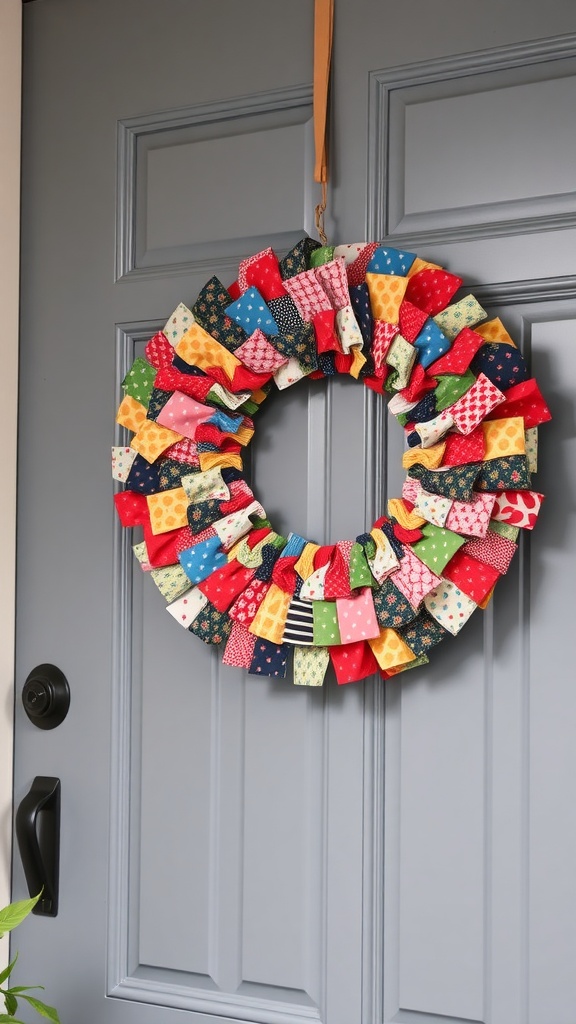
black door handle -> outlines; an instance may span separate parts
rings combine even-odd
[[[60,813],[60,782],[59,778],[38,776],[34,780],[28,794],[22,799],[16,814],[16,833],[22,862],[30,896],[36,896],[42,889],[42,895],[32,912],[40,915],[56,917],[58,909]]]

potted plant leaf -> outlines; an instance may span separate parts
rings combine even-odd
[[[29,986],[17,986],[9,987],[10,976],[18,958],[17,953],[7,967],[0,972],[0,1008],[3,1000],[6,1013],[0,1012],[0,1024],[24,1024],[17,1016],[19,1000],[23,1000],[31,1006],[40,1016],[47,1019],[55,1024],[60,1024],[60,1019],[56,1010],[39,999],[29,993],[34,990],[43,989],[41,985]],[[29,914],[40,897],[39,893],[35,898],[12,903],[0,910],[0,937],[16,928]]]

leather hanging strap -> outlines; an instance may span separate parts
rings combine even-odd
[[[327,240],[323,228],[323,217],[326,206],[326,187],[328,179],[327,132],[328,100],[333,32],[334,0],[315,0],[314,37],[314,67],[313,102],[315,157],[314,180],[322,184],[322,200],[315,209],[316,224],[322,244],[326,244]]]

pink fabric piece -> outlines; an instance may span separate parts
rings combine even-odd
[[[488,529],[486,537],[468,541],[462,548],[463,552],[493,567],[501,574],[505,574],[518,547],[514,542]]]
[[[332,309],[330,300],[316,276],[315,269],[313,268],[285,280],[284,285],[294,302],[300,314],[305,321],[311,322],[315,314]]]
[[[165,457],[179,461],[198,468],[200,465],[196,442],[188,438],[185,438],[171,446],[163,453]]]
[[[419,560],[410,547],[405,547],[405,553],[401,560],[399,569],[392,574],[391,579],[413,607],[417,608],[425,596],[442,583],[441,578],[433,573],[424,563]]]
[[[445,526],[451,530],[462,535],[483,538],[486,534],[497,496],[493,493],[474,493],[472,503],[467,503],[458,501],[454,501],[446,520]]]
[[[454,405],[450,406],[448,411],[452,414],[455,425],[459,432],[465,435],[470,434],[482,421],[490,411],[500,404],[505,401],[505,395],[481,372],[475,383]]]
[[[497,496],[493,516],[495,520],[509,523],[516,526],[528,529],[534,528],[544,498],[543,494],[532,491],[510,491],[500,492]]]
[[[234,622],[222,658],[222,663],[231,666],[245,669],[249,669],[252,662],[257,637],[253,634],[243,625],[239,622]]]
[[[380,627],[376,615],[370,587],[366,587],[350,598],[336,598],[336,604],[338,623],[342,644],[345,644],[377,637],[380,633]]]
[[[385,364],[385,360],[392,342],[398,333],[398,327],[381,320],[377,320],[373,322],[372,339],[372,352],[376,373]]]
[[[157,416],[157,422],[161,425],[171,429],[189,439],[194,439],[197,426],[201,423],[206,422],[214,413],[214,409],[198,402],[194,399],[176,390]]]
[[[402,498],[414,505],[417,501],[418,495],[422,489],[422,486],[419,481],[411,477],[407,477],[404,482],[402,488]]]
[[[277,351],[258,327],[244,343],[234,350],[234,355],[249,369],[257,373],[273,373],[282,365],[288,362],[288,357]]]
[[[348,288],[348,283],[344,259],[340,257],[319,266],[315,268],[316,276],[329,299],[333,308],[339,310],[350,304],[350,298]]]

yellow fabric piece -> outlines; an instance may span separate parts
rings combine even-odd
[[[320,546],[309,541],[303,549],[299,558],[294,565],[295,572],[304,580],[308,579],[314,571],[314,557]]]
[[[408,283],[408,279],[397,275],[378,274],[368,273],[366,276],[373,318],[385,321],[392,324],[398,324],[399,311]]]
[[[481,424],[485,443],[484,461],[511,455],[524,455],[526,450],[524,423],[522,416],[486,421]]]
[[[265,400],[267,396],[267,391],[266,393],[263,389],[259,389],[251,393],[250,399],[259,405]]]
[[[389,515],[395,518],[401,526],[407,529],[417,529],[426,523],[425,519],[413,512],[409,512],[402,499],[393,498],[388,501],[388,511]]]
[[[402,460],[402,464],[405,469],[408,469],[415,464],[420,464],[429,469],[433,469],[437,468],[441,465],[446,446],[446,442],[442,442],[425,449],[415,447],[409,449],[403,453]]]
[[[117,413],[116,422],[130,430],[136,433],[146,419],[146,408],[131,396],[126,395],[120,405]]]
[[[187,515],[188,497],[183,487],[173,488],[146,496],[150,515],[150,521],[153,534],[159,534],[188,525]]]
[[[289,605],[291,600],[291,595],[272,583],[258,610],[254,619],[249,627],[249,631],[258,636],[281,645]]]
[[[241,445],[246,446],[248,445],[254,434],[254,427],[250,428],[245,425],[241,425],[234,434],[229,435],[238,441]]]
[[[424,269],[442,269],[439,265],[429,262],[417,257],[414,261],[408,272],[407,277],[409,278]]]
[[[476,333],[483,337],[487,342],[508,344],[513,347],[517,347],[515,343],[505,328],[502,322],[498,317],[482,324],[477,325],[474,329]]]
[[[405,664],[415,659],[415,655],[402,639],[396,631],[390,628],[383,628],[378,637],[367,640],[380,667],[385,670]]]
[[[240,360],[206,332],[198,323],[194,323],[186,332],[178,343],[175,349],[176,353],[188,363],[201,369],[216,367],[222,368],[231,381],[236,368],[241,365]]]
[[[350,351],[353,356],[353,360],[349,371],[349,375],[356,379],[358,379],[360,371],[367,361],[366,357],[363,353],[360,346],[352,345]]]
[[[162,426],[151,420],[145,420],[131,442],[131,447],[141,454],[148,462],[153,463],[167,448],[183,439],[182,435],[168,428]]]
[[[234,453],[213,452],[203,452],[199,453],[199,458],[200,466],[203,471],[210,469],[217,466],[224,467],[233,467],[242,470],[243,466],[240,454]]]

